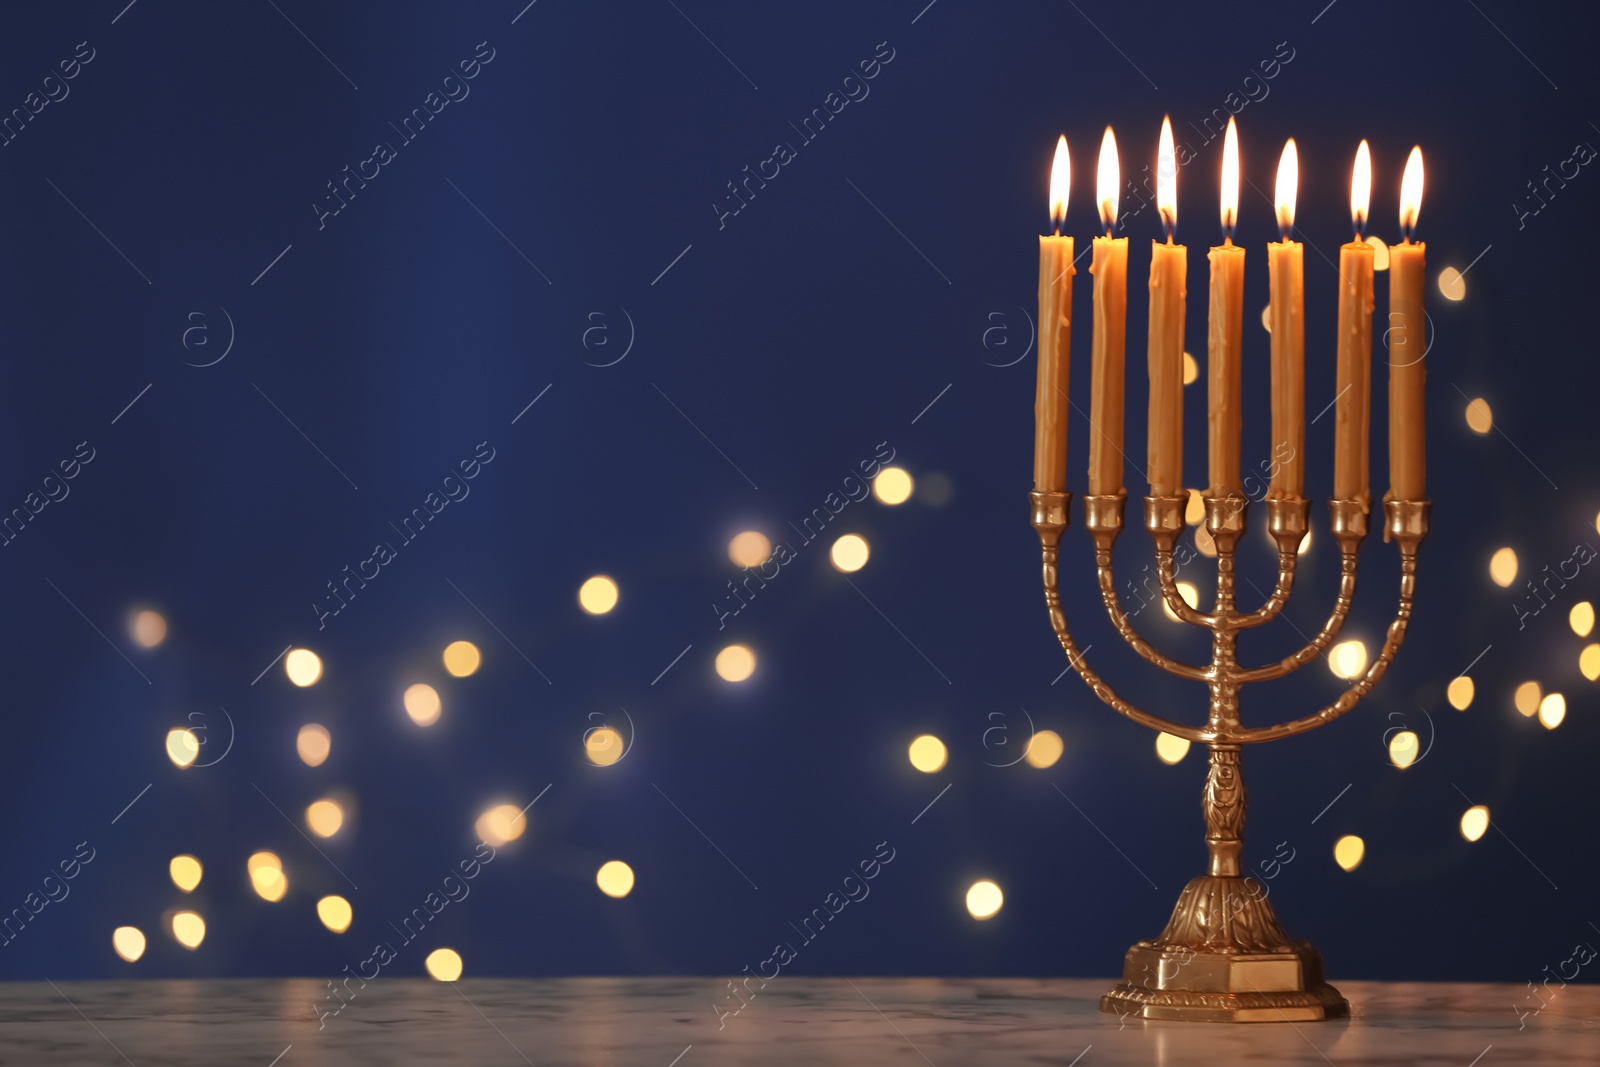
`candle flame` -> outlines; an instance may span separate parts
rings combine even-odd
[[[1368,219],[1369,211],[1371,180],[1371,162],[1368,142],[1363,138],[1358,147],[1351,182],[1351,206],[1353,222],[1358,237],[1363,233]]]
[[[1104,134],[1099,156],[1097,178],[1097,197],[1101,220],[1109,236],[1117,220],[1120,185],[1120,171],[1116,144],[1112,128],[1108,125]]]
[[[1280,161],[1277,173],[1275,193],[1276,214],[1282,239],[1286,241],[1293,227],[1298,179],[1298,164],[1297,149],[1294,141],[1291,137],[1286,143]]]
[[[1070,184],[1070,159],[1067,141],[1063,134],[1058,139],[1051,170],[1049,190],[1050,214],[1056,233],[1059,234],[1066,215]]]
[[[1231,116],[1226,129],[1223,151],[1221,190],[1221,222],[1224,235],[1230,242],[1237,220],[1240,180],[1239,147],[1235,121]]]
[[[1420,210],[1424,181],[1423,157],[1420,148],[1414,146],[1409,156],[1403,173],[1400,203],[1400,221],[1403,238],[1408,242],[1415,227]]]
[[[1173,136],[1169,117],[1164,116],[1159,140],[1156,201],[1167,239],[1171,241],[1175,230],[1177,214],[1176,174],[1177,170]]]

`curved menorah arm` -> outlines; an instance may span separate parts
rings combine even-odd
[[[1194,742],[1204,742],[1208,736],[1203,728],[1175,723],[1143,710],[1119,697],[1111,687],[1088,666],[1070,633],[1060,602],[1057,572],[1059,536],[1066,525],[1066,511],[1070,494],[1036,492],[1032,494],[1034,509],[1034,523],[1042,542],[1043,583],[1047,608],[1052,627],[1072,667],[1101,701],[1131,720],[1152,729],[1169,733]]]
[[[1240,670],[1236,676],[1239,683],[1244,684],[1281,678],[1299,669],[1319,657],[1339,634],[1351,608],[1356,584],[1357,554],[1355,549],[1345,550],[1341,545],[1341,570],[1337,598],[1328,618],[1317,634],[1297,652],[1275,663]]]
[[[1249,500],[1242,496],[1218,497],[1205,497],[1206,527],[1216,548],[1217,564],[1216,610],[1212,613],[1203,613],[1185,603],[1176,585],[1175,544],[1182,527],[1177,525],[1181,498],[1147,498],[1147,524],[1156,542],[1160,588],[1168,608],[1183,621],[1215,631],[1234,631],[1261,626],[1278,616],[1292,592],[1300,542],[1306,532],[1309,501],[1299,497],[1267,500],[1269,532],[1278,545],[1278,573],[1274,589],[1261,607],[1244,615],[1235,610],[1235,548],[1244,531]]]
[[[1398,540],[1401,552],[1401,577],[1399,601],[1395,618],[1388,629],[1383,649],[1362,677],[1348,688],[1338,700],[1307,716],[1269,727],[1231,730],[1229,740],[1244,744],[1270,741],[1310,730],[1332,721],[1352,709],[1381,679],[1404,639],[1413,609],[1417,549],[1427,530],[1430,501],[1385,501],[1386,539]],[[1341,599],[1343,595],[1345,572],[1353,576],[1355,552],[1353,547],[1342,552]]]
[[[1332,533],[1340,548],[1341,570],[1337,599],[1326,622],[1317,635],[1296,653],[1276,663],[1241,670],[1237,676],[1240,685],[1284,677],[1320,656],[1340,632],[1352,605],[1355,589],[1358,552],[1367,532],[1367,514],[1364,500],[1336,500],[1329,501],[1332,523]],[[1291,519],[1284,524],[1282,509],[1273,509],[1269,516],[1269,526],[1279,543],[1280,553],[1298,544],[1305,531],[1306,509],[1300,506],[1298,525]],[[1421,535],[1401,550],[1414,554]],[[1425,517],[1421,526],[1425,532]]]
[[[1104,605],[1110,620],[1124,641],[1148,662],[1177,677],[1204,682],[1209,680],[1205,669],[1175,660],[1158,651],[1141,637],[1122,608],[1115,586],[1112,557],[1114,544],[1122,528],[1125,497],[1119,494],[1115,496],[1085,496],[1085,525],[1095,542],[1098,583]],[[1161,565],[1158,551],[1158,570]]]
[[[1147,661],[1177,677],[1203,682],[1208,680],[1205,669],[1175,660],[1158,651],[1141,637],[1122,608],[1114,584],[1110,551],[1097,549],[1096,561],[1101,597],[1111,622],[1128,645]]]

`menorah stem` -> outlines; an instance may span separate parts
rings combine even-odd
[[[1242,833],[1247,804],[1247,794],[1240,772],[1240,745],[1214,743],[1209,744],[1209,766],[1203,797],[1210,876],[1236,878],[1242,876],[1241,856],[1243,847]]]
[[[1233,551],[1217,555],[1216,592],[1213,613],[1219,616],[1230,615],[1235,609],[1235,576]]]

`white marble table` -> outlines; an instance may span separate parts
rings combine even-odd
[[[127,981],[104,983],[14,983],[0,986],[0,1064],[285,1067],[434,1064],[641,1067],[864,1065],[1157,1065],[1304,1064],[1478,1067],[1600,1065],[1600,986],[1558,987],[1542,1011],[1519,1021],[1515,1005],[1534,1004],[1524,986],[1339,982],[1355,1011],[1353,1019],[1322,1023],[1233,1025],[1123,1021],[1096,1011],[1106,980],[817,978],[779,977],[736,1014],[720,1020],[712,1002],[728,993],[724,978],[468,980],[453,984],[383,977],[360,989],[339,1014],[320,1020],[312,1005],[327,994],[325,980]]]

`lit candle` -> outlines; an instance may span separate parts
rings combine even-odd
[[[1097,172],[1097,200],[1106,235],[1092,239],[1093,321],[1089,484],[1091,495],[1115,495],[1123,489],[1123,449],[1126,308],[1128,239],[1110,237],[1117,220],[1120,174],[1114,134],[1108,125],[1103,137]]]
[[[1374,268],[1374,248],[1363,240],[1370,199],[1371,168],[1368,142],[1360,141],[1351,180],[1351,209],[1356,238],[1341,247],[1338,315],[1334,497],[1341,500],[1360,499],[1364,511],[1370,509],[1369,461],[1372,323]]]
[[[1296,143],[1291,139],[1286,144],[1278,167],[1275,200],[1281,240],[1268,245],[1271,340],[1271,384],[1272,476],[1268,494],[1271,498],[1299,498],[1303,496],[1304,444],[1304,322],[1303,245],[1288,238],[1293,226],[1298,174]]]
[[[1166,238],[1165,244],[1154,241],[1149,280],[1150,297],[1148,347],[1149,386],[1148,449],[1148,473],[1151,496],[1174,496],[1182,493],[1182,457],[1183,393],[1182,366],[1187,256],[1187,247],[1173,242],[1176,220],[1176,157],[1169,118],[1164,118],[1159,143],[1156,200]]]
[[[1073,273],[1074,242],[1072,236],[1061,236],[1060,229],[1065,217],[1070,180],[1070,162],[1066,137],[1059,138],[1050,175],[1050,212],[1055,234],[1039,237],[1038,348],[1034,482],[1036,490],[1058,492],[1065,489],[1066,437],[1071,333],[1071,286]]]
[[[1241,351],[1243,328],[1243,287],[1245,250],[1233,244],[1231,237],[1237,221],[1240,174],[1236,125],[1231,116],[1226,129],[1223,151],[1221,191],[1221,223],[1225,242],[1209,250],[1208,383],[1209,495],[1220,498],[1242,493],[1240,458],[1241,420]]]
[[[1391,479],[1390,498],[1401,500],[1425,500],[1424,398],[1426,331],[1423,303],[1424,244],[1410,240],[1420,211],[1424,177],[1422,155],[1419,147],[1412,148],[1402,179],[1400,217],[1403,243],[1390,248],[1390,325],[1388,330],[1390,373],[1390,457]]]

